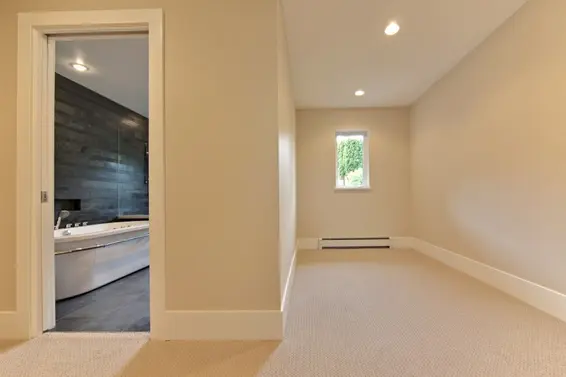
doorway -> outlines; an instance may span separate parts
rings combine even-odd
[[[55,132],[55,42],[57,38],[72,40],[88,35],[98,37],[127,33],[146,33],[148,40],[149,70],[148,139],[146,151],[151,157],[144,180],[149,192],[148,205],[151,217],[147,223],[149,238],[149,258],[151,265],[149,280],[150,311],[153,323],[158,330],[164,316],[164,204],[163,89],[162,10],[133,10],[126,11],[49,12],[19,15],[18,64],[18,165],[17,183],[18,191],[17,205],[18,211],[17,229],[18,279],[16,322],[20,325],[13,331],[19,337],[32,338],[56,326],[56,274],[55,249],[56,237],[54,227],[62,224],[61,211],[81,213],[83,207],[81,198],[70,197],[62,198],[56,191],[54,180]],[[128,218],[132,211],[117,211],[112,236],[135,230],[126,240],[113,239],[101,245],[106,247],[142,240],[143,229],[131,229],[139,219]],[[69,227],[61,230],[80,235],[85,232],[89,221],[76,218]],[[99,276],[92,279],[84,279],[91,285],[81,288],[89,291],[117,279]],[[74,244],[68,252],[93,250],[92,245]],[[91,236],[84,235],[75,241],[83,242]],[[154,337],[157,331],[153,327],[150,334]],[[125,125],[133,127],[131,118]],[[121,331],[117,328],[100,331]],[[105,260],[104,255],[97,260]]]
[[[55,55],[54,81],[54,128],[45,131],[55,133],[47,136],[46,140],[54,139],[54,155],[49,155],[51,147],[43,157],[55,162],[44,165],[48,168],[45,184],[51,187],[53,178],[53,207],[55,270],[55,326],[52,331],[75,332],[149,331],[149,207],[148,172],[149,161],[148,80],[148,33],[68,35],[48,37],[48,56]],[[42,210],[51,211],[51,205],[43,205]]]

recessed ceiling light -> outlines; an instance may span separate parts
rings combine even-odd
[[[357,90],[355,93],[355,97],[356,96],[360,97],[365,95],[365,91],[360,89],[361,90]]]
[[[389,36],[392,36],[398,33],[400,29],[400,27],[396,22],[393,22],[389,23],[385,30],[385,34]]]
[[[70,66],[74,69],[79,72],[85,72],[89,70],[89,68],[85,65],[81,63],[78,63],[74,62],[76,63],[71,63]]]

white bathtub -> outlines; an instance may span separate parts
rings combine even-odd
[[[55,245],[56,300],[60,300],[82,294],[102,286],[134,272],[149,266],[149,221],[132,221],[83,226],[75,228],[54,230]]]

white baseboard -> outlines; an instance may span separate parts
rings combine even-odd
[[[257,340],[281,340],[283,336],[283,316],[281,310],[260,310],[256,311],[166,311],[164,320],[159,329],[151,328],[152,339],[161,340],[189,340],[212,341]]]
[[[393,249],[411,249],[413,246],[413,238],[411,237],[391,237],[390,240],[390,247]]]
[[[25,327],[29,324],[23,320],[25,316],[20,313],[12,311],[13,312],[0,312],[0,340],[24,340],[29,338],[28,329]]]
[[[561,320],[566,321],[566,295],[535,283],[471,259],[421,240],[413,238],[412,242],[413,249],[436,260],[444,264],[479,280],[524,302],[548,314]]]
[[[160,322],[161,326],[157,328],[153,326],[151,330],[152,339],[161,340],[198,340],[202,341],[265,340],[283,340],[284,329],[291,289],[293,285],[296,264],[297,248],[292,258],[281,300],[281,310],[237,311],[166,311],[164,320]]]
[[[299,238],[297,244],[297,249],[300,250],[318,250],[319,248],[319,239],[317,238]]]
[[[297,247],[293,255],[287,278],[282,297],[281,310],[283,318],[283,331],[285,330],[286,320],[287,319],[291,290],[293,285],[296,267],[296,259],[298,247],[298,242]]]

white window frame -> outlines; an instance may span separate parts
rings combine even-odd
[[[335,190],[342,191],[346,191],[367,190],[371,189],[370,182],[370,155],[369,140],[370,136],[368,130],[336,130],[334,138],[335,152],[334,161],[335,167],[334,182]],[[356,187],[348,187],[338,186],[337,183],[339,179],[338,172],[338,150],[337,137],[339,136],[363,136],[363,182],[362,186]]]

